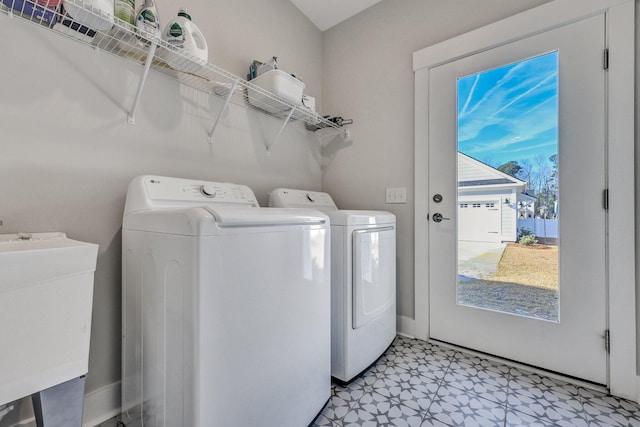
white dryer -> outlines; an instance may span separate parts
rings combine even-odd
[[[146,427],[285,426],[297,427],[310,424],[330,397],[330,305],[329,224],[326,216],[315,210],[301,210],[260,208],[252,191],[247,186],[143,175],[133,180],[128,190],[123,221],[123,355],[122,406],[127,425],[141,421]]]
[[[270,193],[270,207],[315,208],[328,215],[331,223],[331,326],[332,355],[331,371],[333,377],[343,382],[350,381],[377,360],[392,343],[396,335],[396,218],[392,213],[381,211],[339,210],[328,193],[279,188]]]

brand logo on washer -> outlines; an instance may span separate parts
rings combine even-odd
[[[161,182],[158,180],[152,179],[151,178],[150,183],[154,184],[158,184]]]

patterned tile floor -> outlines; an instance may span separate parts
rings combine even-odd
[[[521,369],[508,366],[434,344],[399,336],[390,348],[370,369],[346,386],[332,384],[332,397],[312,426],[547,426],[600,426],[604,427],[631,426],[640,427],[640,406],[631,402]]]

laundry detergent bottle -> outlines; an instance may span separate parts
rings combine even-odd
[[[147,40],[160,37],[160,22],[158,13],[155,4],[153,0],[144,0],[144,2],[138,10],[136,14],[136,27],[139,35]]]
[[[114,0],[114,12],[116,17],[131,25],[135,25],[135,4],[134,0]]]
[[[166,26],[163,33],[163,39],[173,47],[202,61],[208,62],[208,50],[207,43],[202,33],[192,21],[190,16],[184,8],[180,8],[177,17],[170,21]]]

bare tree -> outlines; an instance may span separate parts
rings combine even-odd
[[[527,188],[535,190],[535,185],[534,180],[535,174],[533,165],[529,159],[523,159],[518,162],[520,169],[518,173],[517,178],[518,178],[527,183]]]
[[[550,161],[544,154],[538,154],[534,159],[535,165],[537,170],[536,191],[537,215],[540,217],[547,218],[554,215],[554,196],[555,192],[553,191],[554,183],[553,173]]]

